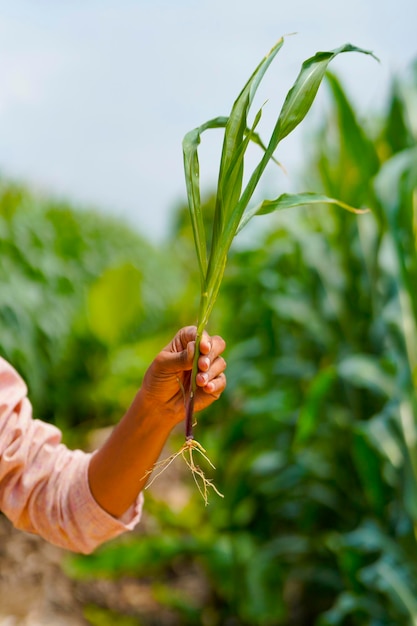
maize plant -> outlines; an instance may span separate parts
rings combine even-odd
[[[199,453],[208,461],[204,448],[194,439],[194,401],[200,340],[207,324],[218,294],[226,266],[228,253],[234,238],[254,216],[268,214],[278,210],[310,204],[335,204],[354,213],[363,213],[364,209],[356,209],[340,200],[311,192],[292,194],[283,193],[274,199],[266,199],[256,204],[251,204],[252,197],[269,162],[275,159],[274,154],[281,141],[291,133],[302,121],[312,105],[329,63],[338,55],[345,52],[358,52],[373,56],[372,52],[347,44],[331,51],[319,52],[304,62],[294,84],[287,94],[268,143],[264,143],[256,131],[262,115],[262,107],[255,115],[250,126],[248,118],[255,95],[264,75],[285,42],[282,37],[259,64],[246,83],[235,101],[228,117],[216,117],[186,134],[183,141],[183,152],[186,188],[200,278],[200,301],[198,315],[195,353],[189,389],[185,391],[185,442],[181,450],[162,463],[163,469],[179,455],[183,455],[207,504],[208,487],[219,493],[212,482],[193,461],[193,450]],[[202,134],[210,129],[224,129],[224,134],[216,193],[215,210],[212,232],[207,232],[201,201],[198,149]],[[251,144],[256,144],[261,150],[262,157],[244,185],[244,169],[247,150]]]

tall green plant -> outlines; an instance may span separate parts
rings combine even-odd
[[[262,107],[255,115],[251,126],[248,119],[256,92],[267,70],[285,42],[282,37],[259,64],[239,94],[228,117],[217,117],[188,133],[183,141],[184,167],[188,201],[200,278],[200,302],[198,314],[196,344],[190,386],[187,397],[186,408],[185,444],[178,454],[189,452],[189,466],[202,481],[202,494],[207,502],[207,487],[214,487],[211,481],[206,480],[203,473],[193,462],[192,453],[194,449],[205,456],[203,447],[193,437],[194,402],[200,343],[203,332],[208,322],[218,294],[226,266],[228,253],[233,240],[253,216],[307,204],[333,203],[355,213],[363,212],[339,200],[325,195],[312,193],[282,194],[273,200],[266,200],[254,206],[250,204],[259,182],[281,141],[291,133],[303,120],[311,107],[329,64],[340,53],[353,51],[373,55],[369,51],[347,44],[335,50],[318,53],[303,63],[299,74],[287,95],[267,144],[263,143],[256,132],[262,113]],[[210,129],[224,128],[223,145],[220,162],[216,194],[214,219],[211,233],[207,233],[201,202],[198,150],[202,134]],[[263,154],[252,173],[244,185],[244,169],[246,153],[251,142],[260,146]]]
[[[342,87],[336,77],[328,77],[334,100],[333,119],[327,121],[327,128],[322,135],[316,159],[324,191],[344,188],[346,184],[357,201],[371,202],[374,208],[373,215],[358,224],[358,237],[342,241],[341,247],[351,267],[353,250],[361,256],[367,279],[367,307],[360,312],[355,304],[356,327],[362,329],[356,355],[340,361],[337,372],[345,381],[348,376],[354,388],[374,389],[380,396],[379,405],[369,405],[357,411],[351,429],[356,444],[352,454],[353,467],[360,477],[369,506],[363,513],[355,530],[350,533],[335,533],[329,546],[337,557],[342,575],[356,582],[356,588],[344,588],[330,611],[323,616],[320,625],[343,624],[350,618],[354,624],[361,624],[360,615],[375,623],[417,624],[416,586],[417,472],[417,407],[416,400],[417,332],[416,284],[417,252],[416,240],[417,158],[417,137],[413,125],[414,107],[408,105],[407,93],[415,96],[416,86],[394,83],[386,114],[377,132],[371,133],[360,124]],[[337,140],[328,136],[329,126],[337,130]],[[347,317],[351,306],[347,303],[343,313]]]

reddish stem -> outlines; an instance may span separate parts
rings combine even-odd
[[[190,389],[187,400],[186,407],[186,414],[185,437],[187,441],[194,439],[193,438],[193,425],[194,403],[194,393],[192,379],[190,382]]]
[[[200,345],[202,333],[202,329],[198,328],[195,343],[195,350],[190,380],[189,389],[186,405],[185,428],[185,435],[186,441],[193,440],[193,428],[194,422],[193,418],[194,414],[194,409],[195,395],[197,391],[197,386],[196,379],[198,371],[198,361],[200,354]]]

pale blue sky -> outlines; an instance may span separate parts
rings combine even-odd
[[[99,0],[0,0],[0,171],[77,202],[94,205],[126,219],[156,240],[162,239],[174,204],[184,198],[181,144],[185,132],[214,116],[228,114],[233,100],[256,64],[282,34],[297,32],[296,36],[288,38],[261,87],[260,103],[268,99],[264,123],[277,114],[285,94],[295,78],[302,61],[320,49],[331,49],[348,42],[373,50],[381,60],[381,65],[366,56],[349,54],[338,58],[331,68],[343,77],[363,116],[381,108],[388,83],[394,74],[402,73],[417,54],[417,0],[328,0],[284,2],[280,0],[178,0]],[[278,155],[290,172],[286,183],[277,182],[277,194],[281,184],[289,184],[302,159],[304,134],[300,128]],[[215,179],[218,151],[216,136],[208,142],[202,157],[208,186]],[[319,99],[311,113],[318,119],[325,102]]]

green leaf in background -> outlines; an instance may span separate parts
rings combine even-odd
[[[357,386],[362,386],[391,398],[394,395],[396,387],[396,381],[387,373],[383,370],[378,360],[369,355],[357,354],[341,360],[337,368],[339,376]]]
[[[318,622],[318,626],[334,626],[346,624],[346,619],[349,617],[353,618],[358,617],[359,620],[362,620],[364,616],[372,616],[376,619],[368,623],[368,626],[376,626],[380,623],[376,616],[379,608],[377,603],[371,599],[366,598],[362,595],[346,591],[341,594],[333,607],[322,615]]]
[[[321,412],[322,405],[326,396],[337,377],[335,367],[331,366],[320,371],[316,377],[314,378],[306,395],[305,401],[300,411],[298,419],[295,437],[295,445],[305,443],[314,433],[320,424]]]
[[[95,336],[106,344],[114,344],[124,337],[135,324],[139,323],[142,311],[142,299],[139,287],[142,281],[142,274],[133,264],[124,264],[118,267],[108,269],[104,273],[89,290],[88,297],[88,317],[90,329]]]
[[[346,189],[347,197],[359,197],[356,185],[361,181],[365,182],[375,175],[380,165],[375,143],[368,137],[364,129],[358,121],[353,107],[348,100],[344,91],[339,81],[334,74],[327,72],[326,79],[331,89],[335,106],[337,111],[338,121],[338,128],[342,143],[341,149],[356,167],[359,171],[355,181],[349,178],[349,183],[354,185],[353,193]]]
[[[395,421],[398,415],[398,407],[394,404],[385,408],[381,413],[374,416],[372,418],[357,425],[356,430],[360,429],[367,438],[369,442],[378,452],[378,453],[386,458],[389,469],[385,471],[385,481],[389,484],[395,484],[395,472],[401,468],[404,464],[405,458],[405,452],[401,440],[401,433],[395,426]]]
[[[385,208],[390,238],[396,253],[397,270],[400,276],[397,286],[401,311],[400,319],[406,344],[411,378],[416,392],[417,390],[417,249],[416,243],[417,233],[417,145],[396,154],[383,165],[375,179],[374,185],[378,199]]]
[[[394,83],[385,126],[382,131],[381,136],[385,150],[390,154],[394,154],[410,147],[414,144],[411,127],[411,121],[408,110],[407,103],[404,97],[404,89],[398,80],[394,78]]]
[[[409,622],[410,626],[417,626],[417,609],[416,590],[415,580],[409,576],[406,576],[404,571],[399,566],[401,562],[394,562],[389,558],[389,554],[384,554],[376,563],[361,571],[361,578],[371,585],[379,585],[382,589],[388,593],[394,603],[398,603],[401,608],[405,609]]]

